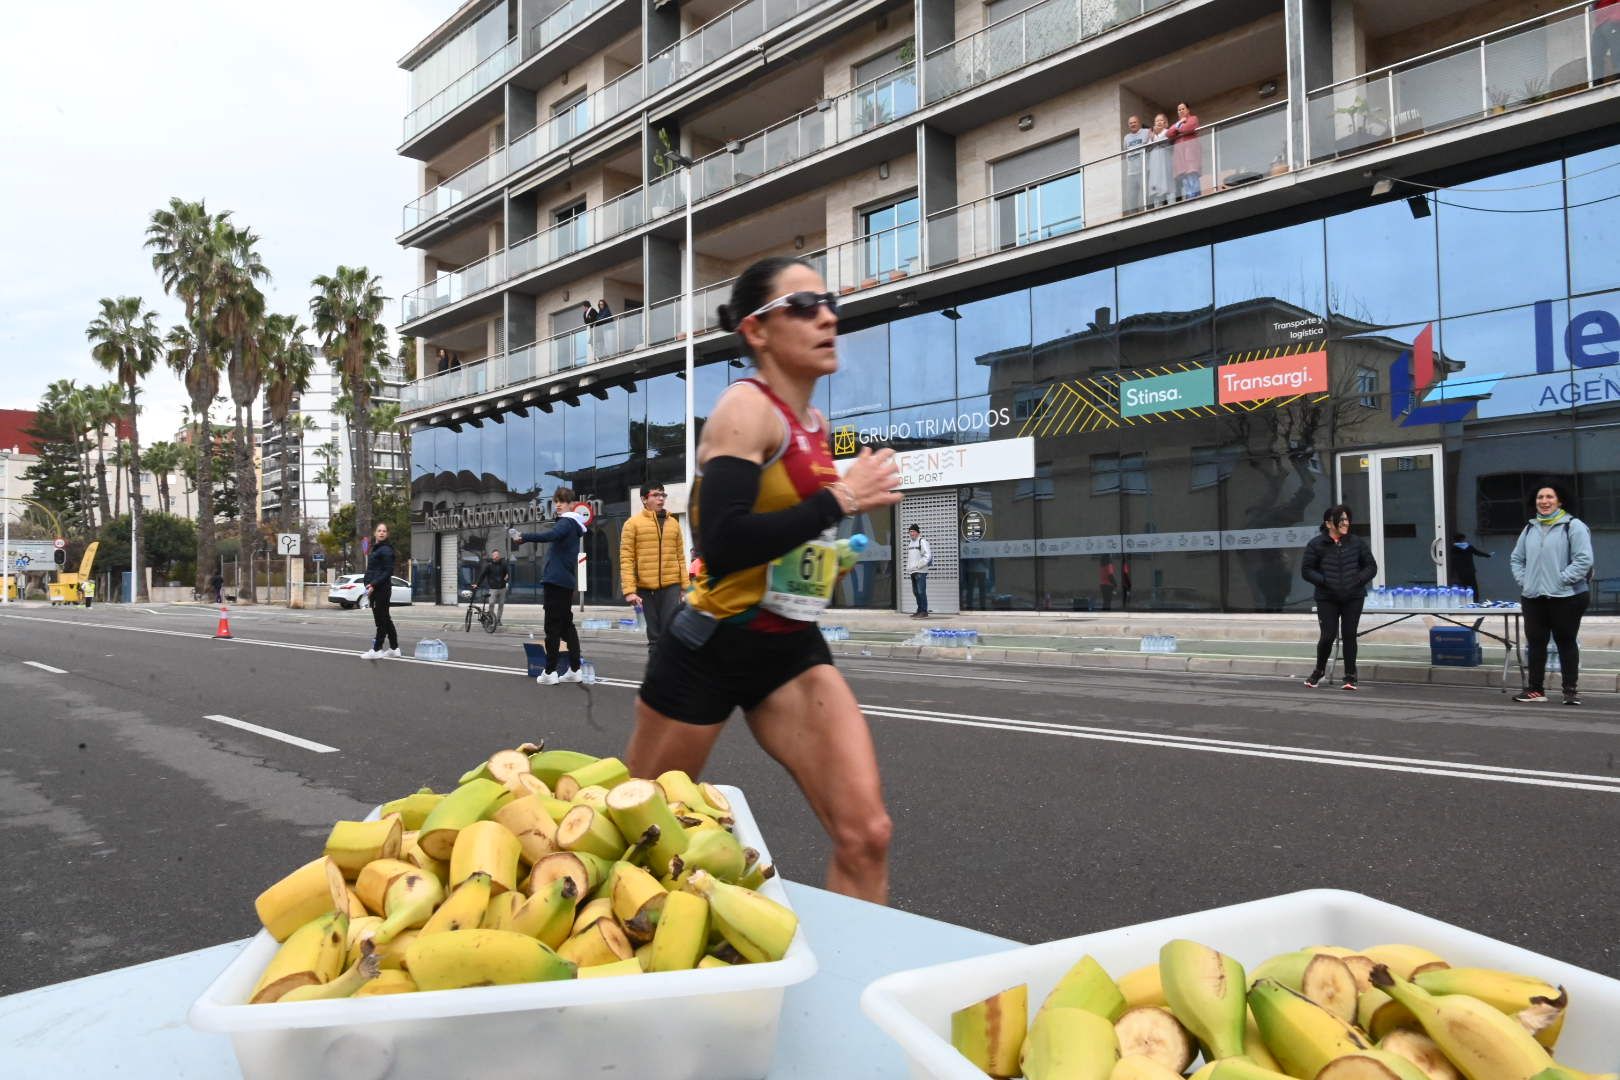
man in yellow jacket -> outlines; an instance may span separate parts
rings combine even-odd
[[[638,608],[644,616],[650,652],[679,608],[688,579],[679,524],[665,511],[666,493],[662,485],[646,484],[641,487],[642,511],[628,520],[621,533],[621,585],[626,602]]]

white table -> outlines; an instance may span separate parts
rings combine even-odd
[[[1412,609],[1400,608],[1363,608],[1362,619],[1371,616],[1385,618],[1381,623],[1357,631],[1358,640],[1376,631],[1416,617],[1425,616],[1438,619],[1449,624],[1469,629],[1502,645],[1505,651],[1502,666],[1502,692],[1506,693],[1509,688],[1506,677],[1516,660],[1520,678],[1520,684],[1524,686],[1525,672],[1522,648],[1522,610],[1516,603],[1513,607]],[[1503,620],[1502,634],[1497,634],[1483,628],[1485,620],[1497,617]],[[1331,678],[1339,660],[1342,643],[1337,641],[1326,674]]]
[[[224,1080],[241,1076],[226,1036],[193,1031],[186,1022],[187,1009],[248,942],[238,941],[0,998],[0,1072],[9,1080],[53,1080],[61,1076],[112,1076],[159,1080]],[[815,977],[786,990],[771,1080],[824,1080],[828,1077],[905,1077],[905,1056],[859,1009],[859,996],[868,984],[883,974],[1009,949],[1015,942],[792,883],[785,883],[820,968]]]

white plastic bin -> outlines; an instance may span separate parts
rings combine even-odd
[[[482,1076],[516,1076],[544,1080],[600,1075],[647,1080],[690,1078],[747,1080],[766,1076],[771,1066],[785,987],[810,979],[818,967],[801,929],[781,962],[592,980],[471,988],[343,1000],[261,1005],[243,1004],[278,944],[262,929],[190,1009],[189,1021],[196,1029],[229,1035],[245,1080],[430,1080]],[[722,787],[731,802],[737,838],[771,858],[741,791]],[[772,878],[760,892],[785,905],[790,904],[780,881]]]
[[[1486,966],[1533,975],[1566,988],[1572,1001],[1556,1055],[1561,1063],[1593,1073],[1620,1070],[1620,1033],[1613,1021],[1620,1013],[1620,982],[1356,893],[1336,890],[1310,890],[884,976],[867,988],[861,1000],[864,1012],[905,1049],[913,1077],[946,1080],[983,1080],[983,1074],[950,1046],[950,1013],[1013,985],[1028,983],[1032,1015],[1059,978],[1088,952],[1116,977],[1157,960],[1160,947],[1171,938],[1190,938],[1224,951],[1249,967],[1283,951],[1324,944],[1361,948],[1383,943],[1411,943],[1431,949],[1455,966]]]

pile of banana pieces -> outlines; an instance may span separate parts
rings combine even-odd
[[[735,837],[730,803],[719,789],[675,770],[651,780],[632,778],[621,760],[528,744],[496,751],[443,794],[425,788],[383,805],[378,820],[335,822],[321,856],[281,878],[257,897],[256,910],[264,928],[281,944],[249,997],[253,1005],[582,978],[624,976],[777,961],[786,953],[798,929],[794,912],[756,891],[775,871]]]
[[[1203,1057],[1191,1080],[1609,1080],[1558,1063],[1552,1058],[1570,1003],[1565,989],[1527,975],[1475,967],[1452,967],[1440,956],[1419,946],[1390,944],[1360,949],[1318,945],[1272,957],[1247,973],[1237,960],[1198,942],[1176,939],[1163,945],[1157,962],[1114,979],[1088,954],[1062,977],[1030,1021],[1027,983],[1014,986],[951,1014],[952,1044],[989,1077],[1035,1080],[1179,1080]]]

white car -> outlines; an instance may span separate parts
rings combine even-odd
[[[364,574],[351,574],[340,577],[329,590],[329,601],[337,604],[346,610],[369,605],[369,601],[363,581]],[[410,583],[396,575],[392,580],[390,606],[405,606],[412,604],[412,589]]]

